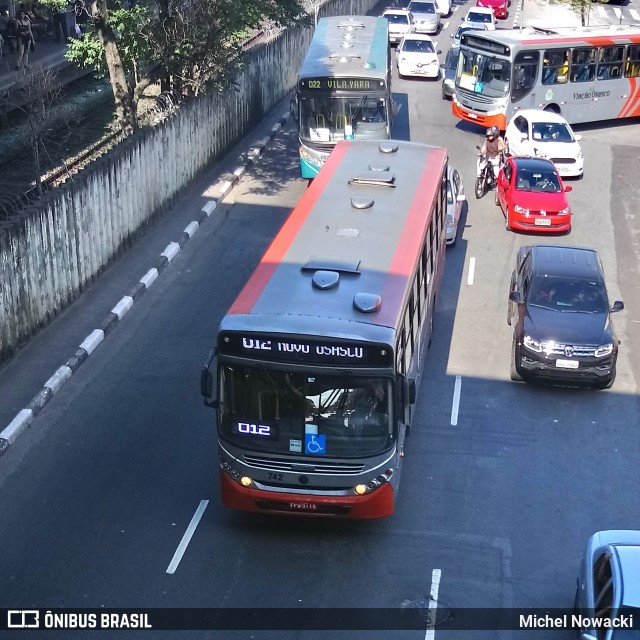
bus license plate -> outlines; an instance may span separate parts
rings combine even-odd
[[[535,225],[540,226],[550,226],[552,221],[548,218],[536,218],[535,221]]]
[[[312,503],[305,503],[289,502],[289,508],[293,511],[314,511],[317,509],[317,505]]]
[[[557,368],[574,369],[579,369],[579,361],[569,360],[557,359],[555,364]]]

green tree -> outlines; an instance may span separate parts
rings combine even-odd
[[[582,26],[588,25],[589,21],[589,14],[592,2],[592,0],[549,0],[553,4],[563,5],[568,7],[580,16]]]
[[[146,81],[141,81],[140,76],[154,68],[158,70],[164,88],[194,94],[204,91],[207,85],[223,86],[232,79],[233,73],[242,60],[242,41],[262,25],[285,26],[296,24],[309,24],[310,19],[300,0],[140,0],[133,8],[125,8],[116,0],[96,0],[92,0],[92,21],[96,31],[84,34],[82,38],[70,42],[67,58],[82,66],[90,66],[103,75],[108,71],[114,93],[119,120],[126,132],[136,129],[135,104]]]

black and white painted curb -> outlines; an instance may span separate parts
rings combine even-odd
[[[259,159],[272,140],[276,137],[291,116],[287,111],[271,128],[268,135],[250,147],[246,153],[241,154],[238,165],[231,173],[223,174],[213,188],[214,197],[203,206],[198,217],[188,225],[179,239],[169,243],[162,253],[156,265],[147,271],[129,293],[117,303],[99,327],[91,332],[79,346],[74,355],[51,376],[29,404],[18,413],[10,423],[0,433],[0,457],[4,454],[8,449],[33,421],[36,416],[104,340],[147,289],[155,282],[159,275],[210,216],[219,204],[237,184],[251,165]]]
[[[524,0],[517,0],[517,6],[515,12],[513,24],[514,29],[523,27],[523,20]]]

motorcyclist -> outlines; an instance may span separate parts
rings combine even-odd
[[[491,126],[486,131],[485,141],[480,151],[480,155],[486,157],[491,164],[493,169],[494,178],[497,177],[501,161],[506,148],[505,143],[501,136],[497,126]]]

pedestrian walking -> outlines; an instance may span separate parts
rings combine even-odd
[[[17,50],[18,52],[16,68],[18,69],[22,67],[28,68],[29,50],[35,44],[31,27],[31,22],[23,9],[20,9],[17,17],[15,26],[17,38]]]

